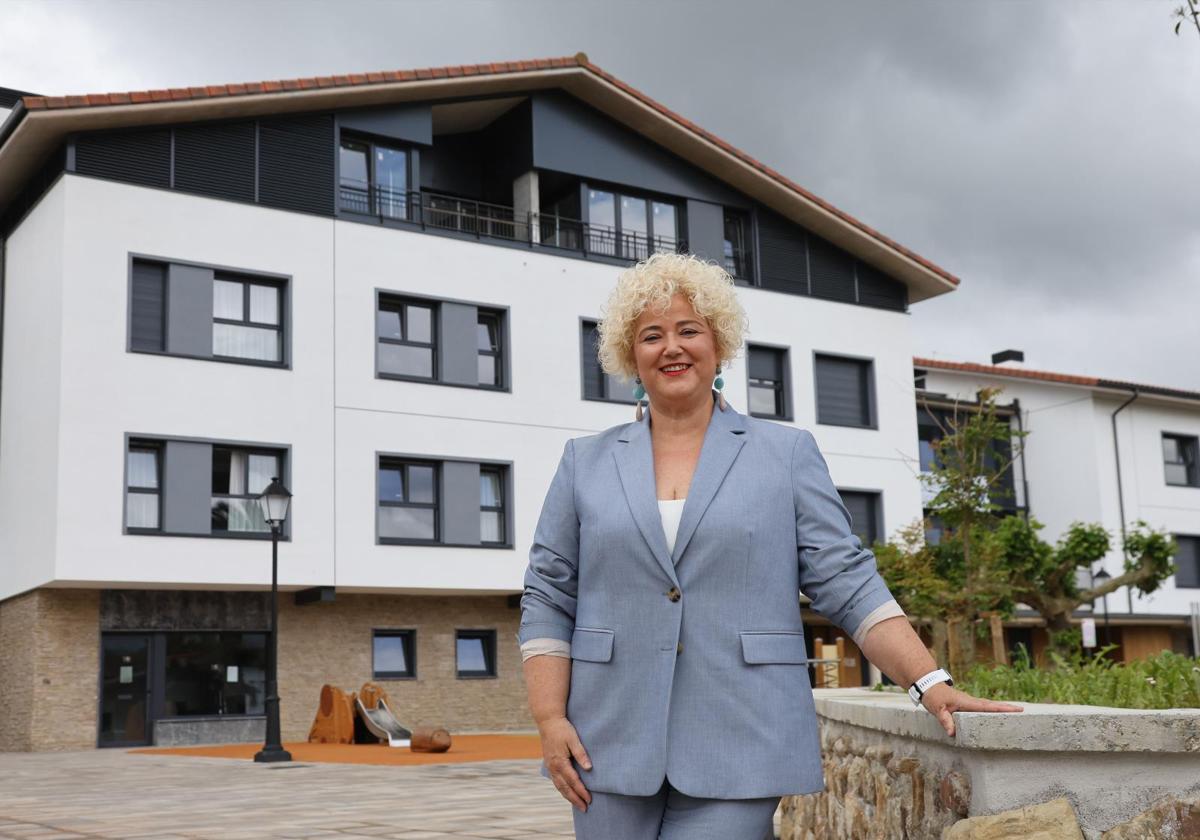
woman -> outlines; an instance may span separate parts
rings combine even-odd
[[[531,711],[539,728],[545,765],[542,772],[575,807],[576,837],[586,840],[762,840],[781,796],[823,789],[817,723],[807,670],[798,591],[804,591],[815,610],[852,634],[868,658],[918,699],[953,736],[953,711],[1020,711],[1019,707],[977,699],[957,690],[935,664],[876,571],[874,557],[850,531],[850,522],[810,432],[740,415],[720,395],[720,371],[741,346],[745,317],[727,273],[687,255],[658,255],[622,273],[599,328],[604,371],[636,379],[637,421],[568,442],[540,514],[525,580],[520,633]]]

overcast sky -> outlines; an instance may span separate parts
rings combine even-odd
[[[991,0],[928,2],[801,0],[435,0],[254,2],[250,0],[0,1],[0,86],[57,94],[169,87],[588,53],[592,61],[963,279],[959,291],[912,307],[918,354],[986,363],[996,349],[1022,348],[1031,367],[1200,389],[1200,37],[1193,28],[1175,37],[1171,10],[1183,0]]]

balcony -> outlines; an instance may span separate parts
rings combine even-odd
[[[686,251],[686,242],[669,237],[655,236],[605,225],[591,224],[556,214],[531,212],[519,213],[512,207],[423,191],[393,191],[379,186],[350,184],[343,182],[339,191],[340,211],[362,217],[370,217],[384,224],[395,224],[467,236],[480,240],[500,241],[569,253],[586,258],[596,257],[632,263],[643,260],[654,253],[681,253]]]

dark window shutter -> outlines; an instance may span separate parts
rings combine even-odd
[[[1174,539],[1177,546],[1177,552],[1173,561],[1178,568],[1175,574],[1175,583],[1177,587],[1200,588],[1200,537],[1175,535]]]
[[[816,360],[816,377],[818,422],[824,424],[866,427],[871,425],[869,362],[828,356],[818,356]]]
[[[851,303],[856,302],[854,267],[854,259],[847,252],[816,236],[810,236],[808,241],[812,296],[825,299]]]
[[[859,261],[855,265],[857,277],[858,300],[860,304],[899,311],[904,311],[907,306],[907,289],[904,284],[892,279],[874,267]]]
[[[303,115],[261,120],[259,128],[259,203],[277,208],[328,215],[334,215],[334,160],[336,151],[333,118],[329,115]]]
[[[763,209],[759,214],[758,232],[760,256],[759,265],[760,283],[764,288],[804,295],[809,294],[805,231],[782,217]]]
[[[174,187],[179,190],[247,202],[254,202],[255,127],[253,122],[200,124],[176,128],[175,133],[175,156]]]
[[[148,131],[82,135],[76,141],[75,171],[82,174],[142,185],[166,188],[170,186],[170,170],[171,138],[169,130]]]
[[[774,348],[756,347],[750,346],[749,351],[748,370],[750,378],[770,380],[778,382],[783,382],[783,359],[784,351]]]
[[[133,262],[131,300],[131,348],[135,350],[165,351],[165,281],[166,265],[137,260]]]
[[[843,502],[852,518],[852,533],[858,536],[865,546],[871,546],[878,538],[878,524],[877,520],[878,494],[863,492],[839,491]]]

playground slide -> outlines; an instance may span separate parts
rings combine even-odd
[[[356,698],[356,703],[360,714],[370,732],[381,740],[386,739],[389,747],[410,747],[412,735],[411,731],[402,726],[389,709],[385,701],[381,698],[376,701],[376,708],[370,710],[364,706],[361,698]]]

